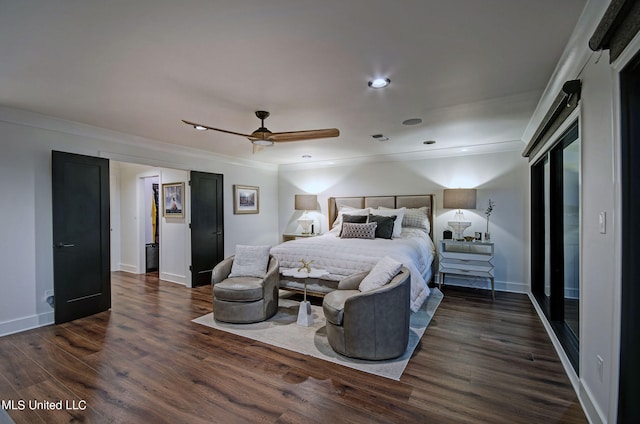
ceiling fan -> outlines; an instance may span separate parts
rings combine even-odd
[[[256,111],[255,114],[261,121],[261,127],[250,134],[245,134],[227,130],[212,127],[185,120],[181,120],[186,124],[192,126],[198,130],[212,130],[245,137],[252,143],[254,147],[253,151],[254,153],[264,146],[269,146],[279,142],[290,142],[324,138],[338,137],[340,133],[337,128],[283,132],[272,132],[264,126],[264,120],[271,115],[268,111]]]

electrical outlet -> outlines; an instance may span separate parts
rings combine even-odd
[[[597,367],[597,371],[600,383],[601,382],[602,384],[603,380],[603,368],[604,362],[603,358],[599,355],[596,356]]]

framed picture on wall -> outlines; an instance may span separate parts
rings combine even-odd
[[[184,218],[184,182],[180,182],[178,183],[172,183],[162,184],[163,202],[163,216],[166,218]]]
[[[234,185],[234,214],[255,214],[259,213],[259,187],[254,186]]]

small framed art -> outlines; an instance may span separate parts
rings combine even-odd
[[[233,186],[234,192],[234,214],[255,214],[259,213],[259,187],[253,186],[235,185]]]
[[[184,185],[183,181],[178,183],[172,183],[162,184],[163,202],[163,216],[166,218],[180,218],[184,217]]]

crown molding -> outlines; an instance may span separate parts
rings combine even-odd
[[[107,129],[67,120],[33,112],[0,105],[0,121],[18,125],[95,139],[141,149],[146,149],[166,153],[180,157],[203,159],[221,162],[231,165],[277,171],[277,165],[232,157],[190,147],[181,146]],[[179,163],[184,162],[180,168],[191,169],[186,161],[178,159],[171,163],[140,156],[111,152],[101,149],[101,156],[115,160],[119,160],[128,162],[145,159],[145,163],[151,161],[155,163],[163,162],[165,167],[173,163],[173,168]]]

